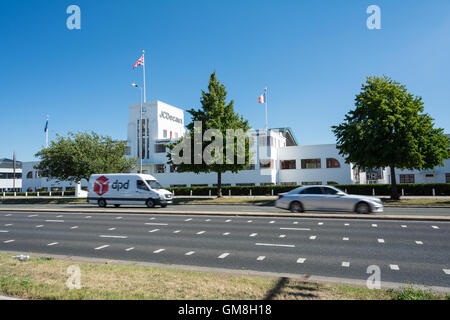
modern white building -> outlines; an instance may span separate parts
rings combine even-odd
[[[77,186],[75,182],[67,181],[61,181],[54,179],[49,179],[43,176],[42,172],[33,167],[40,162],[34,161],[32,162],[23,162],[22,165],[23,176],[22,177],[22,190],[23,192],[62,191],[75,191]],[[87,190],[88,185],[88,181],[82,178],[81,183],[81,189]]]
[[[22,163],[16,160],[16,167],[14,171],[14,161],[10,159],[2,158],[0,161],[0,192],[17,192],[21,191],[22,187]]]
[[[339,154],[335,144],[330,144],[303,146],[298,144],[294,134],[290,128],[277,128],[268,130],[254,130],[249,133],[252,141],[251,151],[254,155],[252,163],[247,169],[235,174],[228,172],[222,175],[222,184],[235,186],[246,185],[303,185],[326,184],[378,184],[392,182],[389,168],[362,172],[351,164],[347,164]],[[185,127],[184,110],[159,101],[144,103],[141,122],[141,104],[133,104],[129,106],[129,118],[127,140],[127,156],[134,157],[138,159],[134,172],[140,172],[140,158],[142,158],[142,173],[148,173],[154,175],[164,187],[191,186],[214,186],[217,182],[217,174],[178,173],[168,163],[166,144],[175,142],[183,136],[186,131]],[[59,191],[72,190],[76,187],[74,183],[65,181],[49,180],[32,167],[38,162],[23,162],[22,191]],[[406,171],[396,170],[397,183],[450,183],[450,159],[446,159],[444,167],[437,167],[433,170],[427,171]],[[87,188],[87,181],[82,181],[83,190]]]

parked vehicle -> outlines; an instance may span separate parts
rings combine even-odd
[[[359,195],[350,195],[335,187],[329,186],[303,186],[289,192],[280,194],[276,202],[276,207],[287,209],[295,213],[311,210],[342,211],[347,211],[356,212],[361,214],[374,213],[379,213],[383,212],[383,206],[381,200],[374,197]]]
[[[169,191],[164,189],[153,176],[146,174],[129,173],[131,174],[95,174],[90,176],[89,183],[88,202],[94,204],[98,204],[99,207],[105,207],[109,204],[118,207],[125,204],[143,204],[152,209],[156,204],[165,207],[173,202],[173,194]]]

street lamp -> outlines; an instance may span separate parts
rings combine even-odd
[[[140,172],[142,175],[142,148],[143,136],[143,132],[142,127],[143,129],[142,122],[143,103],[142,100],[142,88],[137,85],[136,83],[131,83],[132,86],[140,89],[140,128],[138,128],[138,129],[140,133],[140,140],[138,144],[138,148],[137,153],[138,151],[138,156],[140,159]],[[140,158],[139,156],[140,154]]]

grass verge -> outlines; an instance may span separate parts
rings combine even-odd
[[[407,199],[397,200],[383,199],[383,200],[384,205],[388,205],[409,206],[418,206],[416,205],[423,206],[450,206],[450,200],[446,199]]]
[[[285,299],[289,300],[318,299],[384,300],[417,298],[430,299],[443,299],[447,297],[431,293],[423,294],[414,293],[414,288],[404,293],[400,290],[370,290],[364,287],[317,283],[281,278],[277,279],[251,276],[245,276],[151,267],[144,266],[107,264],[80,262],[41,257],[32,257],[24,262],[12,258],[12,254],[0,253],[0,294],[15,297],[27,299],[167,299],[192,299],[196,300],[235,299],[253,300],[268,299]],[[68,289],[66,285],[69,275],[67,269],[71,264],[79,267],[81,271],[81,289]]]

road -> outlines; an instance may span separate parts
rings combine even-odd
[[[382,281],[450,287],[450,222],[430,222],[383,220],[358,220],[266,217],[207,216],[158,214],[94,213],[52,213],[12,212],[2,211],[0,215],[0,250],[27,253],[43,253],[194,266],[299,274],[365,280],[368,276],[366,272],[368,265],[380,266]]]
[[[272,205],[264,205],[260,206],[252,205],[232,205],[220,204],[196,205],[192,204],[190,205],[172,205],[165,208],[156,207],[152,209],[147,208],[143,206],[134,206],[130,205],[121,207],[117,209],[112,206],[108,206],[107,209],[120,211],[120,209],[132,209],[133,211],[149,213],[153,212],[158,213],[163,212],[172,213],[170,212],[187,211],[227,212],[246,213],[258,212],[277,213],[289,213],[289,211],[278,208]],[[385,210],[383,214],[394,215],[439,216],[450,216],[450,208],[439,208],[389,207],[384,207]],[[70,204],[0,204],[0,208],[18,208],[31,209],[35,208],[46,209],[79,209],[81,212],[83,209],[96,210],[104,210],[94,205],[83,203],[74,203]],[[307,213],[319,213],[315,211],[310,211]]]

